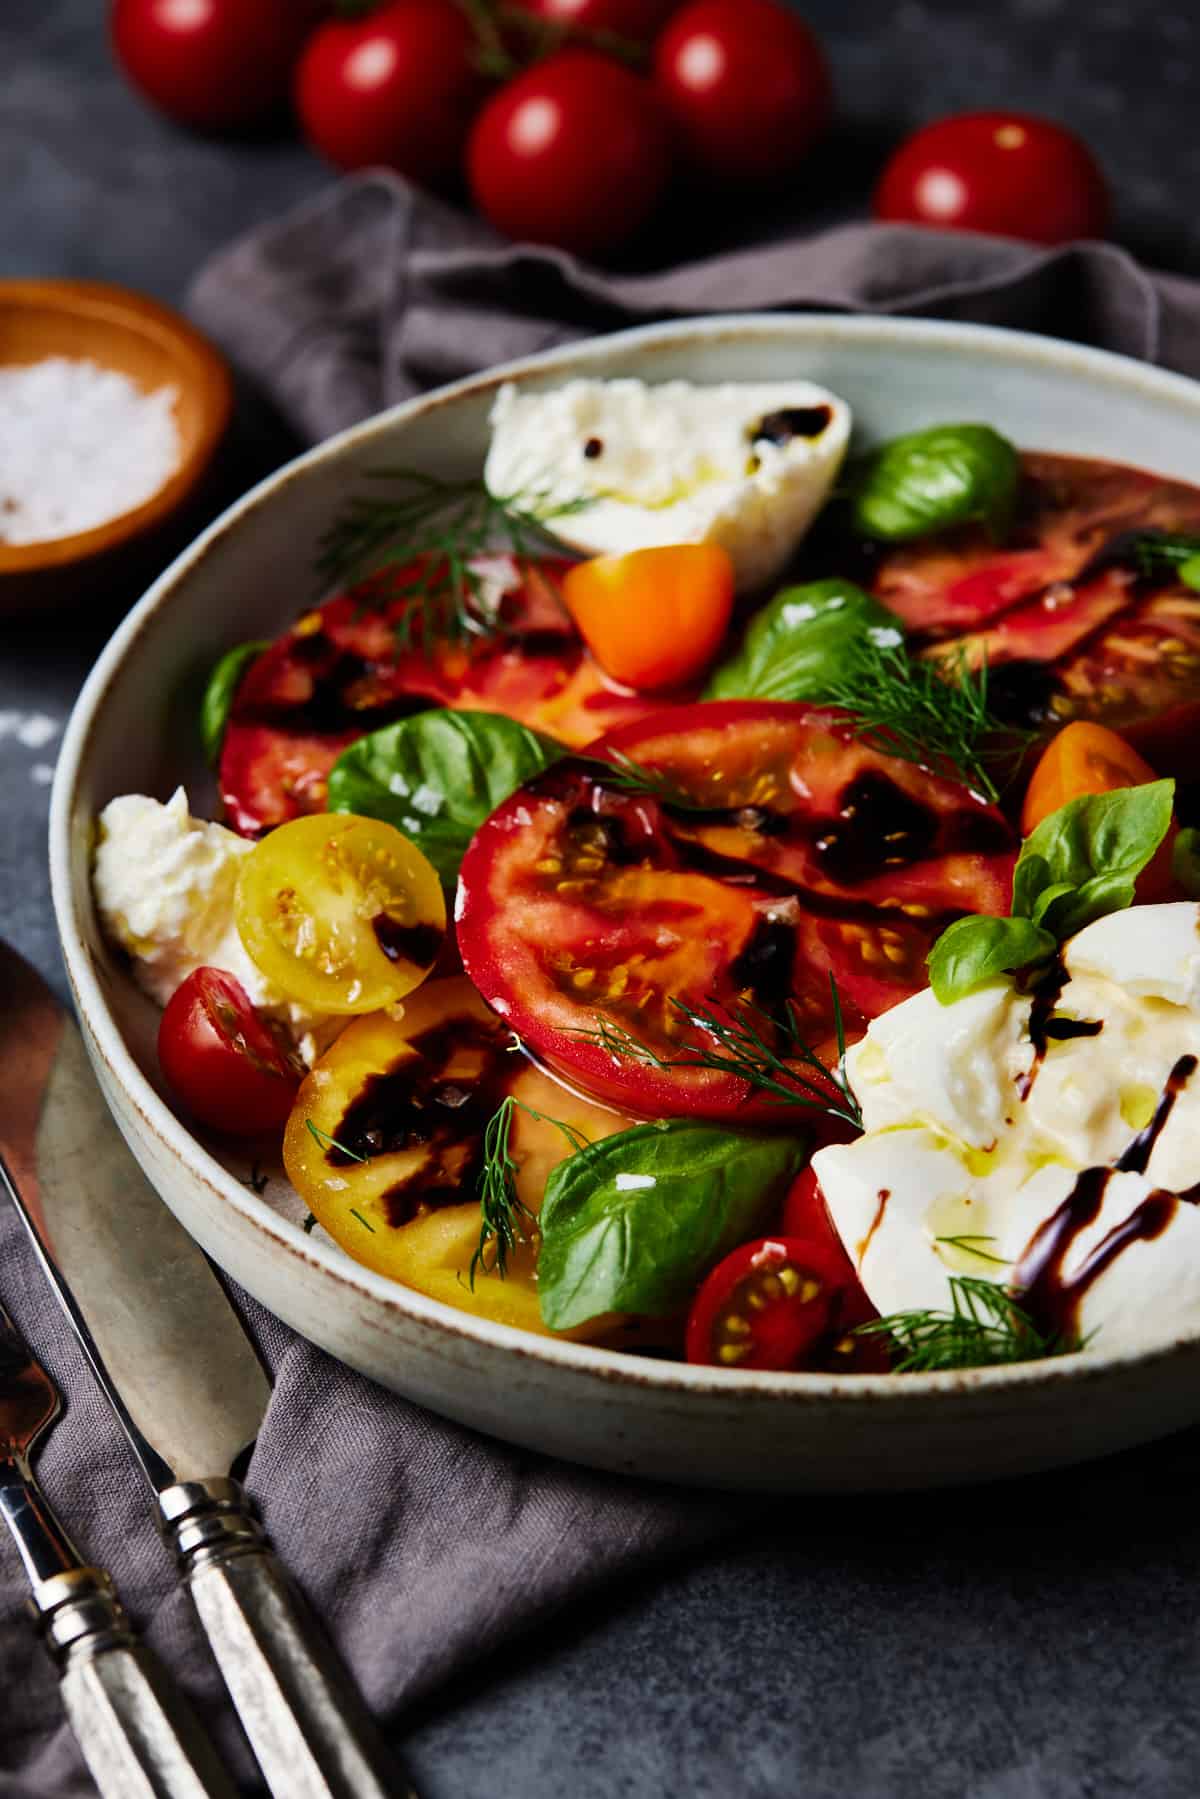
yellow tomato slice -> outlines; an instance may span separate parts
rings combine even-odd
[[[285,1132],[284,1161],[290,1180],[321,1224],[353,1259],[458,1309],[543,1334],[536,1287],[536,1231],[527,1219],[525,1237],[508,1256],[506,1274],[477,1267],[472,1290],[470,1267],[480,1242],[481,1214],[476,1192],[485,1126],[507,1094],[522,1102],[513,1112],[509,1144],[519,1199],[536,1219],[550,1172],[571,1150],[555,1119],[591,1142],[626,1128],[633,1120],[574,1095],[514,1052],[512,1035],[464,976],[429,983],[405,1003],[402,1018],[379,1012],[350,1024],[304,1080]],[[632,1336],[634,1327],[607,1317],[566,1335],[594,1339]]]
[[[392,825],[351,814],[310,815],[285,823],[261,840],[241,865],[235,899],[235,922],[246,951],[260,970],[286,994],[313,1009],[338,1014],[370,1013],[398,1000],[422,982],[436,960],[445,936],[445,905],[439,877],[423,854]]]

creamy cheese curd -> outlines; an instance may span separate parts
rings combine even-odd
[[[523,494],[561,505],[584,499],[582,510],[550,521],[555,534],[584,554],[605,554],[679,543],[718,542],[732,555],[739,588],[764,585],[782,568],[823,504],[842,464],[850,433],[850,408],[833,394],[807,381],[699,386],[681,380],[653,386],[636,379],[575,379],[547,392],[524,392],[511,383],[500,388],[491,416],[492,440],[484,472],[489,489],[500,495]]]
[[[1113,1165],[1151,1120],[1182,1057],[1200,1056],[1200,906],[1184,904],[1132,908],[1091,924],[1064,948],[1065,978],[1051,1018],[1100,1026],[1099,1032],[1049,1041],[1040,1059],[1030,1036],[1031,1000],[1002,979],[944,1008],[925,990],[871,1023],[865,1038],[847,1053],[847,1072],[863,1111],[865,1134],[851,1145],[826,1148],[813,1159],[831,1216],[872,1303],[881,1313],[950,1306],[950,1277],[959,1273],[1000,1281],[1012,1279],[1039,1228],[1069,1200],[1081,1169]],[[1173,1208],[1158,1235],[1125,1245],[1083,1295],[1078,1312],[1079,1330],[1104,1352],[1141,1346],[1200,1326],[1200,1205],[1185,1199]],[[1143,1169],[1112,1174],[1096,1220],[1074,1235],[1062,1269],[1068,1283],[1110,1231],[1127,1223],[1155,1190],[1186,1194],[1200,1179],[1200,1071],[1183,1081]]]
[[[254,1006],[281,1027],[310,1066],[345,1022],[295,1003],[260,973],[245,951],[234,922],[234,896],[240,862],[255,846],[221,825],[191,818],[183,787],[165,804],[143,795],[125,795],[111,801],[100,814],[93,878],[96,907],[105,932],[130,955],[139,986],[163,1007],[180,984],[199,967],[215,967],[230,973],[240,982]]]

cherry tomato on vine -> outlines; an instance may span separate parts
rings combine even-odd
[[[165,1079],[194,1117],[207,1126],[233,1136],[258,1136],[281,1128],[289,1115],[299,1084],[299,1075],[236,978],[220,969],[201,968],[188,977],[173,994],[159,1023],[158,1057]]]
[[[519,9],[552,25],[583,33],[607,33],[634,43],[649,44],[672,11],[677,9],[680,0],[514,0]]]
[[[564,602],[598,663],[612,678],[641,692],[683,685],[701,673],[713,659],[725,635],[733,605],[735,576],[729,552],[714,543],[640,549],[624,555],[594,557],[567,570],[562,586]]]
[[[329,20],[313,34],[296,69],[295,103],[307,138],[319,152],[341,169],[352,169],[372,164],[390,167],[422,184],[441,185],[457,175],[464,140],[486,86],[474,63],[475,39],[466,11],[452,0],[397,0],[359,18]]]
[[[874,198],[874,212],[879,219],[989,233],[1050,244],[1104,235],[1111,208],[1104,178],[1089,149],[1075,134],[1049,121],[1019,113],[989,112],[956,115],[925,126],[902,144],[886,166]]]
[[[475,202],[497,228],[514,239],[552,244],[584,256],[604,256],[629,240],[653,212],[670,174],[669,131],[651,86],[614,61],[592,51],[575,49],[559,52],[515,78],[490,99],[476,121],[468,143],[468,174]]]
[[[129,78],[155,105],[175,119],[203,130],[221,131],[252,125],[275,111],[286,100],[293,66],[316,16],[317,6],[308,0],[115,0],[110,17],[111,40],[117,57]]]
[[[750,183],[778,177],[795,168],[828,122],[831,108],[830,78],[821,46],[800,17],[774,0],[692,0],[672,16],[655,47],[655,86],[673,121],[686,157],[699,168],[725,181]]]

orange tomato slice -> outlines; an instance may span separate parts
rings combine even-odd
[[[701,673],[715,657],[727,629],[733,605],[735,580],[732,559],[721,546],[710,543],[640,549],[621,556],[597,557],[573,566],[565,575],[562,588],[565,604],[596,660],[610,677],[636,690],[654,690],[681,685]]]

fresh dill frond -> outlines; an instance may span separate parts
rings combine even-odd
[[[331,1148],[355,1163],[365,1163],[370,1159],[353,1151],[316,1125],[310,1118],[305,1118],[305,1127],[321,1149],[328,1152]]]
[[[375,1228],[356,1208],[350,1207],[350,1216],[354,1217],[360,1224],[372,1234],[375,1234]]]
[[[1146,532],[1135,538],[1132,548],[1135,562],[1141,574],[1150,575],[1174,571],[1183,584],[1195,590],[1200,590],[1200,536],[1154,532]]]
[[[316,1215],[309,1210],[302,1222],[302,1228],[305,1234],[311,1234],[318,1222]]]
[[[986,1278],[961,1275],[950,1277],[950,1310],[922,1309],[888,1315],[859,1326],[855,1334],[887,1336],[899,1357],[893,1364],[894,1373],[922,1373],[1013,1363],[1047,1358],[1071,1352],[1082,1346],[1078,1342],[1043,1333],[1006,1287]]]
[[[977,671],[969,668],[964,650],[955,657],[924,659],[910,656],[902,643],[891,643],[889,633],[879,632],[880,642],[868,632],[856,645],[842,673],[821,697],[852,715],[853,730],[879,752],[956,776],[993,803],[999,795],[989,767],[1025,753],[1038,734],[1006,724],[991,713],[988,703],[988,670],[986,660]]]
[[[267,1188],[269,1177],[261,1170],[256,1160],[252,1165],[250,1173],[241,1177],[241,1182],[257,1195],[261,1196]]]
[[[784,1018],[773,1016],[748,1000],[739,1000],[730,1008],[696,1007],[676,997],[670,1002],[690,1024],[712,1041],[712,1048],[691,1044],[673,1056],[662,1055],[611,1018],[598,1016],[595,1030],[578,1034],[618,1058],[644,1062],[659,1068],[702,1068],[733,1075],[785,1105],[823,1111],[861,1130],[862,1113],[845,1073],[846,1040],[839,993],[832,972],[830,978],[838,1054],[837,1067],[829,1068],[815,1052],[798,1028],[794,1002],[788,1001]],[[806,1076],[794,1064],[813,1072]]]
[[[540,1113],[509,1094],[504,1098],[486,1126],[483,1139],[483,1158],[478,1191],[481,1214],[480,1238],[469,1267],[468,1282],[472,1292],[479,1272],[505,1277],[509,1255],[518,1244],[527,1240],[527,1229],[535,1224],[535,1216],[520,1198],[516,1186],[517,1165],[512,1156],[510,1142],[513,1119],[518,1108],[537,1121],[548,1123],[558,1129],[574,1152],[586,1146],[586,1140],[575,1127]]]
[[[371,592],[364,604],[408,601],[394,628],[400,648],[500,634],[505,626],[488,604],[486,574],[474,565],[478,558],[499,554],[536,558],[565,553],[548,528],[553,520],[576,513],[589,503],[584,499],[556,502],[546,491],[504,496],[493,494],[481,478],[451,482],[407,467],[370,470],[367,479],[398,484],[398,492],[359,494],[349,499],[321,538],[316,571],[327,586],[369,585]]]
[[[995,1242],[995,1238],[990,1235],[975,1235],[964,1234],[955,1236],[937,1236],[933,1242],[956,1248],[981,1260],[1004,1266],[1010,1266],[1008,1261],[978,1247],[979,1244]]]

